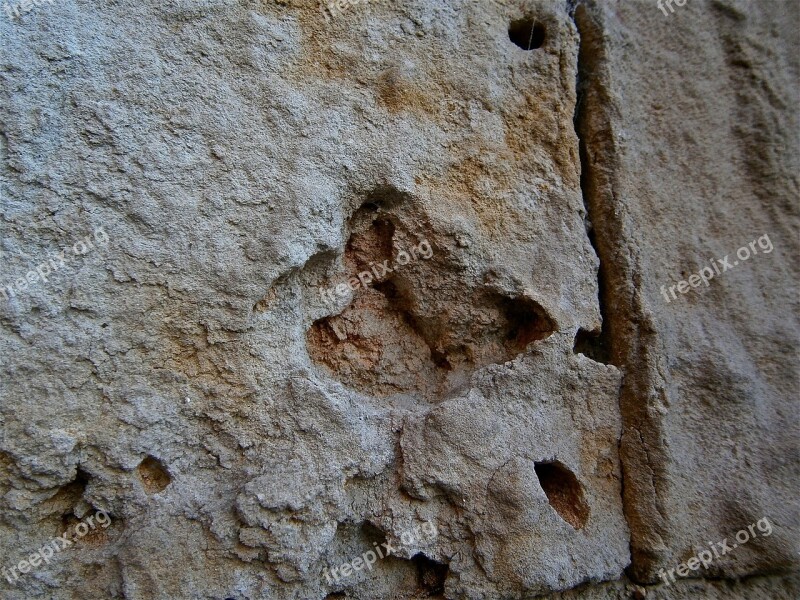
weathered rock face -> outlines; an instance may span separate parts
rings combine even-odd
[[[323,8],[311,1],[177,2],[40,3],[2,16],[2,168],[0,543],[2,598],[466,598],[796,598],[800,530],[797,395],[798,281],[798,7],[795,3],[683,2],[560,1],[352,3]]]
[[[626,371],[620,402],[625,431],[622,440],[626,516],[631,527],[632,571],[637,579],[655,582],[658,570],[672,568],[715,542],[728,538],[766,517],[775,531],[768,537],[759,535],[714,561],[704,573],[717,577],[734,577],[797,567],[800,512],[797,500],[799,427],[796,411],[791,408],[798,396],[798,299],[789,282],[798,280],[798,115],[797,6],[777,2],[757,7],[747,2],[689,3],[666,18],[627,3],[598,3],[579,9],[586,69],[601,68],[605,74],[588,82],[581,129],[591,161],[587,191],[606,283],[604,296],[614,361]]]

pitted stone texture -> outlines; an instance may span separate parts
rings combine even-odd
[[[312,0],[186,0],[94,3],[77,0],[42,4],[16,22],[0,17],[3,71],[0,86],[1,285],[8,285],[102,226],[109,240],[49,277],[0,302],[0,555],[9,568],[97,508],[109,512],[113,524],[98,538],[76,544],[11,584],[0,577],[0,595],[17,599],[125,598],[130,599],[519,598],[620,577],[629,560],[620,477],[665,486],[642,497],[669,512],[672,536],[643,539],[635,500],[626,505],[637,545],[665,560],[686,550],[706,509],[728,515],[709,529],[713,536],[759,509],[774,511],[782,544],[797,511],[786,492],[797,480],[788,409],[771,390],[787,391],[788,336],[796,333],[783,271],[758,271],[766,305],[723,294],[719,302],[735,316],[719,320],[709,311],[666,313],[644,272],[611,260],[613,290],[646,296],[663,343],[640,346],[680,374],[670,382],[682,395],[667,441],[654,439],[645,421],[627,420],[626,442],[637,434],[656,461],[661,442],[677,447],[670,468],[629,455],[623,469],[617,454],[621,423],[618,387],[638,372],[634,351],[611,367],[572,352],[576,332],[600,333],[598,258],[588,236],[611,235],[634,254],[678,264],[671,240],[684,234],[688,209],[648,179],[660,157],[632,161],[663,129],[640,104],[644,88],[678,99],[687,80],[665,71],[672,88],[646,76],[662,55],[630,52],[631,22],[645,41],[664,17],[611,3],[600,31],[614,47],[609,101],[622,96],[625,121],[613,123],[615,144],[637,139],[623,173],[625,188],[603,200],[607,213],[631,218],[628,230],[587,222],[574,122],[579,38],[566,1],[497,2],[420,0],[358,3],[328,22]],[[750,83],[728,41],[727,68],[691,71],[720,86],[707,98],[726,97],[729,75],[737,88],[758,89],[763,114],[725,103],[750,128],[763,122],[777,149],[777,130],[794,131],[782,90],[795,64],[768,42],[745,45],[760,57],[784,56]],[[795,221],[789,170],[756,160],[760,137],[747,127],[736,130],[738,154],[718,159],[748,166],[748,188],[765,202],[733,221],[775,225],[786,241]],[[318,289],[427,238],[434,253],[359,295],[324,299]],[[781,548],[754,546],[743,551],[741,568],[722,563],[719,575],[746,575],[793,564]],[[349,243],[363,233],[359,214],[371,204],[394,225],[392,244]],[[334,582],[325,575],[378,544],[394,545],[397,554]],[[691,166],[703,117],[696,116],[690,129],[658,143]],[[525,51],[508,38],[511,22],[534,19],[544,31],[540,48]],[[716,1],[734,40],[741,15],[784,25],[773,8],[727,9]],[[321,347],[354,340],[346,352],[315,353],[314,326],[345,321]],[[693,417],[725,420],[723,454]],[[713,226],[691,234],[729,252],[729,229]],[[692,171],[690,181],[736,181],[730,171],[717,176],[709,169]],[[655,385],[639,389],[644,412],[655,410]],[[746,491],[729,482],[728,469],[759,484]],[[438,535],[409,541],[407,533],[434,523]],[[755,427],[746,449],[730,446],[743,427]],[[715,137],[706,157],[711,162],[730,139]],[[688,199],[678,168],[666,179]],[[714,29],[680,25],[700,40]],[[711,506],[697,489],[727,499]],[[701,338],[708,355],[684,347]],[[610,337],[618,341],[631,333],[622,325]],[[656,200],[636,207],[641,190]],[[742,340],[757,343],[752,362]],[[627,65],[648,56],[635,73]],[[712,376],[722,363],[728,379]],[[694,99],[680,113],[699,110]]]
[[[403,488],[415,498],[442,506],[439,521],[470,533],[452,537],[471,540],[469,544],[453,540],[441,545],[434,558],[455,557],[450,565],[453,576],[447,583],[454,596],[473,598],[522,598],[528,593],[570,587],[588,579],[598,581],[617,578],[628,563],[627,528],[619,503],[620,483],[617,448],[620,425],[614,400],[618,394],[619,374],[614,367],[602,365],[564,349],[572,339],[557,333],[551,338],[534,346],[536,350],[506,366],[490,368],[478,378],[476,388],[465,397],[443,403],[432,410],[409,419],[402,432]],[[561,497],[562,504],[551,506],[534,465],[558,461],[563,479],[567,471],[573,474],[582,489],[581,497]],[[563,502],[574,504],[568,508],[588,509],[585,522],[577,528],[558,513],[566,508]],[[464,568],[474,561],[480,568]]]
[[[800,578],[797,574],[754,577],[739,581],[724,580],[714,581],[690,579],[678,581],[669,585],[662,585],[647,587],[640,586],[625,579],[607,584],[581,586],[573,590],[539,597],[543,600],[692,600],[700,598],[704,600],[793,600],[800,595]]]

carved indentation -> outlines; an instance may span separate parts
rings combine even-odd
[[[374,275],[373,266],[392,259],[392,244],[395,228],[392,222],[385,218],[377,217],[375,205],[369,204],[363,207],[354,215],[352,222],[354,230],[347,244],[345,255],[345,265],[350,273],[370,272]]]
[[[604,337],[601,332],[593,332],[580,328],[577,333],[575,338],[573,352],[576,354],[581,354],[597,362],[605,364],[609,364],[609,354]]]
[[[444,593],[444,589],[445,581],[449,572],[449,566],[429,558],[422,553],[418,553],[411,558],[412,563],[416,566],[418,578],[419,591],[429,596],[439,595]]]
[[[414,390],[426,396],[435,395],[440,377],[436,374],[436,367],[430,359],[430,352],[424,340],[415,329],[407,314],[393,301],[375,289],[362,292],[340,315],[322,319],[314,323],[307,336],[309,354],[316,363],[325,365],[347,386],[372,395],[381,397]]]
[[[49,512],[51,511],[61,513],[63,518],[74,513],[72,512],[84,498],[85,492],[91,478],[91,476],[78,466],[74,479],[69,483],[61,487],[46,503]]]
[[[506,345],[508,359],[517,354],[523,352],[530,343],[546,338],[555,330],[555,324],[547,315],[543,308],[533,300],[526,298],[513,298],[501,297],[496,300],[502,315],[506,332]]]
[[[556,324],[539,304],[527,296],[504,293],[478,275],[471,277],[453,256],[454,241],[444,239],[429,227],[430,220],[424,211],[399,193],[389,194],[391,201],[383,201],[381,194],[375,193],[354,214],[349,223],[350,234],[342,261],[345,273],[331,279],[322,293],[329,305],[350,301],[340,312],[317,319],[307,332],[306,341],[310,358],[348,387],[378,398],[408,393],[434,402],[466,388],[473,372],[486,365],[505,362],[525,352],[530,343],[546,338],[555,330]]]
[[[154,494],[163,491],[171,482],[171,478],[165,466],[157,459],[151,456],[147,456],[137,468],[138,475],[147,494]]]
[[[550,504],[564,521],[568,522],[574,529],[581,529],[587,522],[590,512],[589,506],[584,497],[583,488],[575,475],[566,467],[558,461],[535,463],[535,471],[541,486],[547,497]]]
[[[545,41],[546,35],[546,30],[544,24],[533,17],[526,17],[511,22],[508,32],[510,40],[516,45],[524,50],[531,50],[541,48]]]

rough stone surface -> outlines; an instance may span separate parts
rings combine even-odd
[[[620,404],[625,429],[622,444],[626,514],[632,530],[633,569],[637,578],[655,582],[658,569],[674,567],[712,541],[720,541],[766,516],[775,526],[775,532],[720,558],[708,569],[708,575],[738,577],[770,569],[797,568],[800,527],[797,396],[798,390],[797,344],[800,334],[797,288],[800,215],[798,200],[798,112],[800,57],[798,53],[798,3],[764,2],[716,2],[687,4],[665,19],[667,27],[636,3],[593,3],[577,11],[584,30],[584,68],[602,67],[604,74],[586,86],[583,133],[591,160],[587,189],[601,257],[607,322],[614,364],[624,365],[626,373]],[[705,268],[716,278],[673,299],[667,288]],[[730,269],[718,263],[727,256]]]
[[[0,14],[0,194],[0,561],[0,598],[373,599],[795,598],[799,596],[798,305],[800,8],[793,1],[697,0],[659,10],[655,1],[581,0],[360,2],[327,9],[310,0],[207,0],[127,3],[63,0]],[[658,577],[749,526],[752,538],[669,585]],[[667,289],[752,241],[754,256],[673,298]],[[51,558],[31,556],[56,538]]]

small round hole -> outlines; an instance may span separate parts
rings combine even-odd
[[[544,44],[546,31],[543,23],[537,22],[535,18],[531,17],[522,18],[511,22],[508,32],[510,40],[519,47],[525,50],[531,50],[540,48]]]

